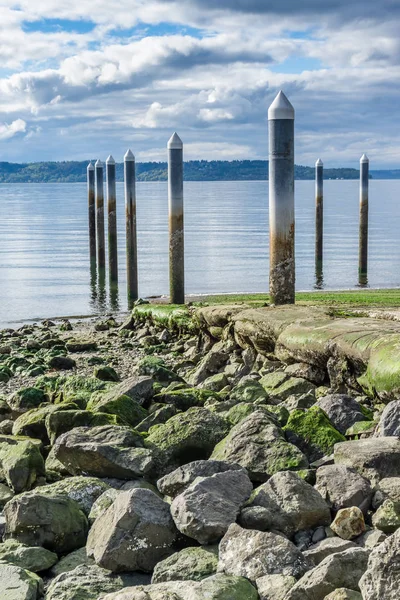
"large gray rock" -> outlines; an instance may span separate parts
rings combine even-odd
[[[48,496],[64,496],[73,500],[77,503],[82,511],[88,516],[95,501],[106,491],[110,489],[107,483],[95,477],[86,477],[78,476],[76,477],[68,477],[52,484],[35,488],[35,493]]]
[[[362,596],[359,592],[345,588],[339,588],[333,592],[327,596],[326,596],[324,600],[362,600]]]
[[[379,438],[371,438],[339,443],[335,445],[334,452],[334,456],[335,464],[341,464],[353,468],[365,477],[371,481],[373,485],[377,484],[381,479],[388,477],[400,477],[400,440],[393,437],[383,437]]]
[[[210,477],[198,478],[181,494],[174,499],[171,506],[171,513],[178,530],[187,536],[196,540],[201,544],[213,543],[221,539],[226,532],[230,524],[235,522],[241,507],[251,494],[253,487],[249,478],[243,470],[217,473]]]
[[[0,590],[2,600],[36,600],[41,596],[43,589],[43,582],[38,576],[14,565],[0,563]]]
[[[294,470],[308,467],[308,461],[304,454],[292,444],[286,442],[282,430],[275,425],[262,411],[256,411],[233,427],[228,435],[215,448],[211,458],[217,460],[223,460],[241,465],[246,468],[252,481],[265,481],[277,472],[289,469]]]
[[[123,396],[128,396],[141,405],[146,404],[153,397],[154,393],[153,387],[154,379],[148,376],[133,376],[112,387],[112,389],[105,395],[109,400]]]
[[[157,481],[157,486],[160,492],[173,498],[183,492],[186,488],[190,486],[197,477],[209,477],[217,473],[236,470],[243,470],[242,466],[223,461],[209,460],[198,460],[179,467],[172,472],[166,475]]]
[[[381,544],[372,550],[368,563],[368,567],[359,584],[364,600],[392,600],[397,598],[399,590],[400,572],[400,528],[394,534],[389,537]]]
[[[400,477],[389,477],[381,480],[376,487],[374,495],[372,501],[372,505],[374,509],[378,508],[388,499],[395,503],[400,503]]]
[[[38,445],[33,443],[9,436],[3,436],[4,441],[0,441],[0,479],[4,479],[8,486],[12,488],[14,492],[19,493],[30,489],[40,477],[44,477],[45,473],[45,469],[44,460],[42,456]]]
[[[317,471],[315,488],[334,511],[353,506],[359,507],[365,514],[369,508],[371,502],[372,490],[369,480],[362,476],[355,470],[344,465],[328,465],[320,467]]]
[[[333,394],[322,397],[318,400],[317,404],[326,414],[337,430],[344,435],[349,427],[350,427],[359,421],[365,421],[366,419],[357,401],[350,396],[339,394]]]
[[[326,557],[352,548],[356,548],[358,546],[353,542],[348,540],[344,540],[338,537],[328,537],[313,545],[303,552],[304,555],[314,567],[315,566],[319,565]]]
[[[106,593],[116,592],[122,588],[138,585],[145,585],[150,582],[148,576],[140,574],[129,574],[117,575],[110,572],[95,565],[93,566],[84,565],[77,567],[73,570],[61,574],[51,581],[46,594],[46,600],[80,600],[81,598],[87,600],[96,600],[103,597]]]
[[[232,524],[219,545],[219,558],[218,571],[231,575],[243,576],[255,583],[257,579],[266,575],[277,574],[288,575],[298,578],[306,571],[309,565],[307,561],[293,543],[288,540],[283,536],[268,532],[262,532],[243,529],[236,524]]]
[[[138,570],[146,572],[152,571],[157,563],[171,554],[171,547],[177,536],[177,531],[171,516],[169,505],[148,489],[135,489],[121,493],[107,511],[96,520],[90,531],[87,544],[88,555],[93,557],[97,565],[114,572],[133,571]]]
[[[257,590],[245,579],[241,577],[234,577],[218,574],[205,579],[200,582],[190,581],[178,581],[156,584],[144,587],[140,586],[126,589],[116,593],[107,595],[101,600],[211,600],[258,600]]]
[[[186,580],[199,581],[216,573],[218,564],[218,550],[217,546],[207,546],[203,547],[192,547],[186,548],[157,563],[152,576],[152,583],[160,583],[168,581]]]
[[[121,479],[132,479],[145,474],[153,467],[152,451],[143,447],[143,438],[129,427],[111,426],[92,427],[82,427],[76,428],[58,437],[53,448],[55,458],[61,462],[72,475],[90,475],[100,477],[113,477]]]
[[[267,482],[258,487],[253,493],[248,504],[253,507],[258,506],[268,510],[271,516],[271,521],[274,529],[282,532],[289,537],[298,531],[309,529],[322,525],[329,525],[331,520],[330,509],[317,490],[303,480],[294,472],[287,471],[277,473]]]
[[[369,552],[361,548],[352,548],[343,552],[331,555],[326,558],[317,566],[305,574],[288,593],[284,600],[324,600],[325,596],[339,588],[343,587],[358,591],[358,583],[361,577],[366,570]]]
[[[66,572],[73,571],[76,567],[85,566],[90,566],[95,564],[93,559],[88,557],[86,551],[86,547],[82,547],[62,557],[49,571],[48,575],[52,578],[54,578],[61,574]]]
[[[295,577],[276,574],[274,575],[267,575],[257,579],[256,584],[260,600],[280,600],[284,599],[286,594],[294,585],[296,581]]]
[[[41,547],[30,547],[15,540],[9,539],[0,545],[0,562],[6,562],[28,570],[34,573],[47,570],[53,566],[58,560],[57,554]]]
[[[387,405],[382,413],[377,429],[377,435],[382,436],[391,436],[400,437],[400,400],[394,400]]]
[[[64,496],[48,496],[35,492],[26,492],[15,497],[6,504],[4,511],[6,521],[5,538],[13,538],[30,546],[41,546],[61,554],[67,553],[85,544],[88,528],[88,521],[76,502]]]

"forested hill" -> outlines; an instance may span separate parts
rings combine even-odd
[[[0,183],[31,183],[64,182],[86,182],[86,170],[88,161],[67,161],[65,162],[45,162],[18,164],[16,163],[0,162]],[[268,180],[268,162],[260,160],[211,161],[189,161],[184,163],[184,176],[186,181],[216,181],[239,180]],[[163,181],[167,179],[167,163],[159,162],[148,162],[144,163],[137,163],[137,180],[142,181]],[[359,175],[359,170],[348,168],[341,168],[337,169],[325,169],[324,173],[325,179],[357,179]],[[301,180],[314,180],[314,167],[295,166],[295,178]],[[116,170],[118,182],[123,180],[123,164],[119,163]]]

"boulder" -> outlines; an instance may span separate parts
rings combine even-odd
[[[36,408],[47,401],[48,399],[44,392],[42,390],[35,387],[26,387],[28,388],[23,388],[14,393],[7,401],[8,404],[12,411],[16,413],[23,413],[33,408]]]
[[[219,541],[226,532],[230,524],[235,522],[241,507],[251,494],[253,487],[249,478],[243,470],[237,470],[217,473],[209,477],[198,478],[183,492],[175,498],[171,505],[171,514],[178,529],[185,535],[196,540],[201,544],[207,544]]]
[[[368,562],[367,570],[359,582],[360,589],[364,600],[393,600],[398,596],[400,576],[400,528],[394,534],[389,537],[381,544],[372,550]]]
[[[324,600],[362,600],[362,597],[360,593],[356,591],[345,588],[340,588],[326,596]]]
[[[0,573],[1,597],[5,600],[37,600],[42,596],[43,588],[43,582],[37,575],[12,564],[0,563]]]
[[[353,542],[348,540],[344,540],[338,537],[328,537],[311,546],[303,552],[304,555],[313,566],[317,566],[327,557],[337,553],[342,552],[351,548],[355,548],[358,546]]]
[[[377,428],[377,435],[381,437],[384,436],[393,436],[399,438],[400,436],[400,400],[394,400],[387,405],[383,411]]]
[[[204,547],[189,547],[173,554],[164,560],[159,562],[155,567],[152,578],[152,584],[170,581],[185,580],[200,581],[216,573],[218,564],[218,548],[215,546],[206,546]]]
[[[169,419],[177,414],[177,409],[172,405],[167,405],[157,404],[157,409],[152,412],[135,427],[137,431],[142,432],[147,432],[154,425],[162,424],[169,420]],[[152,404],[152,408],[156,405]]]
[[[361,409],[360,405],[355,399],[350,396],[339,394],[330,394],[319,399],[317,404],[325,413],[335,428],[344,435],[349,428],[357,422],[367,420]]]
[[[335,464],[341,464],[353,468],[369,480],[374,486],[382,479],[388,477],[400,477],[400,440],[393,437],[381,437],[356,440],[337,444],[334,450],[334,456]]]
[[[356,544],[361,547],[366,548],[371,550],[383,542],[387,537],[383,532],[377,529],[372,529],[365,532],[355,540]]]
[[[287,423],[283,429],[285,433],[287,440],[301,449],[311,462],[321,459],[324,456],[330,455],[333,451],[335,444],[345,441],[345,437],[334,427],[320,407],[313,406],[309,409],[302,410],[298,409],[291,412]]]
[[[388,534],[393,533],[400,527],[400,503],[387,499],[379,507],[375,513],[372,518],[372,523],[374,527]]]
[[[134,399],[127,395],[116,396],[113,392],[109,393],[98,392],[93,394],[87,405],[87,410],[90,410],[95,413],[105,413],[117,416],[124,423],[133,427],[142,421],[147,415],[147,411]]]
[[[335,512],[343,508],[355,506],[366,513],[370,506],[372,494],[372,489],[369,480],[362,476],[355,470],[349,467],[342,465],[326,465],[321,467],[317,471],[315,488]]]
[[[395,503],[400,503],[400,477],[389,477],[381,480],[376,486],[374,495],[372,501],[372,505],[375,510],[384,503],[384,501],[388,499]]]
[[[96,564],[113,572],[133,571],[138,570],[146,572],[152,571],[157,563],[171,554],[171,548],[177,536],[177,532],[170,513],[169,505],[148,489],[135,489],[120,494],[106,512],[96,520],[90,532],[87,544],[88,555],[94,557]]]
[[[209,458],[216,444],[224,438],[228,432],[229,428],[228,422],[217,414],[211,412],[205,408],[195,407],[176,415],[163,424],[151,428],[146,439],[146,446],[154,451],[156,464],[155,469],[156,473],[161,476],[182,465],[197,460]]]
[[[50,412],[46,417],[45,422],[45,426],[48,438],[52,445],[61,434],[66,433],[73,429],[80,427],[98,427],[110,425],[127,425],[116,415],[105,413],[94,413],[88,410],[74,410],[68,409],[68,404],[65,403],[58,405],[59,410]],[[63,410],[66,405],[67,410]]]
[[[12,538],[30,546],[41,546],[61,554],[67,553],[85,544],[88,528],[88,521],[76,502],[64,496],[47,496],[36,492],[26,492],[15,497],[6,504],[4,511],[6,521],[5,534],[5,539]]]
[[[80,509],[88,516],[94,503],[105,491],[110,489],[107,483],[95,477],[68,477],[62,480],[49,485],[37,487],[34,491],[43,495],[52,497],[57,496],[64,496],[73,500],[78,504]]]
[[[321,525],[329,525],[331,521],[330,509],[317,490],[303,480],[294,472],[287,471],[277,473],[254,491],[248,503],[252,507],[258,506],[268,510],[271,516],[271,524],[274,529],[282,532],[289,537],[302,530],[311,529]]]
[[[275,574],[271,575],[268,575],[261,577],[256,580],[256,585],[260,600],[283,600],[287,592],[293,587],[296,582],[296,578],[286,575]]]
[[[19,493],[23,491],[28,490],[35,484],[38,479],[45,476],[45,467],[44,460],[38,445],[27,440],[19,440],[11,436],[5,441],[0,441],[0,478],[4,478],[7,484],[14,492]]]
[[[7,486],[1,483],[0,484],[0,511],[4,506],[14,495],[13,491]]]
[[[324,600],[327,595],[339,588],[343,587],[357,591],[359,590],[358,583],[361,577],[366,570],[369,552],[361,548],[352,548],[343,552],[334,554],[324,559],[320,564],[309,571],[296,583],[286,595],[285,600]]]
[[[174,406],[177,410],[184,411],[188,410],[190,408],[198,406],[203,406],[209,400],[215,400],[217,403],[220,399],[217,393],[208,389],[202,389],[186,387],[182,389],[171,389],[167,388],[167,390],[158,394],[153,398],[155,402],[163,403]]]
[[[217,460],[223,460],[238,464],[247,469],[252,481],[265,481],[271,476],[279,471],[286,470],[296,470],[308,467],[308,461],[301,451],[285,440],[281,429],[276,426],[262,411],[256,411],[233,427],[230,432],[215,448],[211,458]]]
[[[233,388],[229,395],[230,399],[235,401],[237,403],[253,403],[257,401],[263,401],[267,404],[269,397],[264,388],[259,382],[252,379],[246,378]]]
[[[138,585],[146,585],[148,582],[148,576],[136,573],[117,575],[112,573],[95,565],[81,565],[70,571],[64,572],[51,581],[46,594],[46,600],[80,600],[81,598],[87,600],[98,600],[98,598],[103,598],[105,594],[118,591],[122,588]]]
[[[342,539],[349,540],[359,536],[365,531],[365,527],[364,516],[361,510],[357,507],[350,507],[339,510],[331,526],[332,531]]]
[[[86,551],[86,547],[82,547],[62,557],[49,571],[48,575],[52,578],[54,578],[63,573],[65,573],[73,570],[80,566],[86,565],[90,566],[95,564],[93,559],[88,557]]]
[[[153,465],[152,453],[149,449],[143,448],[143,439],[139,434],[128,427],[105,426],[90,428],[82,427],[76,428],[58,437],[54,446],[54,455],[67,469],[73,475],[79,475],[83,474],[100,477],[115,477],[121,479],[132,479],[149,472]]]
[[[58,555],[42,547],[30,547],[11,539],[10,539],[0,544],[0,562],[6,562],[28,570],[35,573],[42,571],[46,571],[58,562]]]
[[[308,567],[307,561],[293,543],[282,536],[273,533],[242,529],[238,524],[232,524],[219,544],[219,556],[218,571],[226,574],[245,577],[254,583],[261,577],[274,574],[289,575],[296,578],[301,577]]]
[[[162,494],[173,498],[180,494],[192,484],[197,477],[210,477],[217,473],[222,473],[227,471],[244,470],[241,466],[236,464],[223,461],[209,460],[198,460],[179,467],[170,473],[166,475],[157,481],[157,487]]]
[[[20,415],[15,421],[13,427],[13,435],[18,436],[27,436],[33,438],[40,439],[45,444],[49,444],[49,439],[45,424],[47,415],[57,411],[70,409],[73,410],[78,408],[74,403],[62,405],[46,404],[39,408],[32,409]]]
[[[298,377],[306,379],[316,385],[321,385],[324,383],[326,376],[325,370],[314,365],[306,363],[293,363],[284,368],[284,372],[293,377]]]

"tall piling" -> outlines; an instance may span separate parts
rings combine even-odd
[[[97,253],[99,270],[105,270],[105,242],[104,219],[104,192],[103,169],[103,163],[98,159],[95,164],[95,182],[96,204],[96,221],[97,243]]]
[[[130,309],[137,298],[138,300],[138,280],[137,257],[136,209],[136,187],[135,164],[135,157],[129,148],[124,157],[124,177],[125,199],[126,227],[126,243],[127,265],[127,284],[128,306]]]
[[[315,244],[315,267],[317,286],[318,288],[321,283],[323,268],[323,169],[324,169],[322,160],[320,158],[316,161],[315,168]]]
[[[116,167],[114,158],[110,155],[106,161],[107,200],[108,220],[108,249],[110,286],[117,284],[118,279],[118,269],[117,246],[117,229],[116,206]]]
[[[169,270],[170,302],[173,304],[184,304],[185,300],[184,277],[184,224],[183,201],[183,143],[175,131],[168,142],[168,198],[169,220]]]
[[[90,266],[91,270],[95,269],[96,265],[96,220],[95,197],[95,170],[93,165],[90,161],[87,168],[87,181],[88,203],[88,214],[89,236],[89,244]]]
[[[359,285],[366,285],[368,281],[367,279],[368,263],[368,213],[369,191],[369,159],[364,153],[360,160],[360,205],[359,234]]]
[[[293,107],[283,92],[280,91],[268,110],[269,132],[269,212],[270,234],[270,266],[269,289],[271,303],[278,305],[283,304],[291,304],[295,302],[295,244],[294,183],[294,122],[295,112]]]

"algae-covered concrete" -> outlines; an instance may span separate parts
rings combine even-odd
[[[150,320],[169,329],[205,333],[211,337],[220,336],[232,336],[242,348],[252,347],[262,355],[274,354],[285,363],[300,362],[320,367],[324,369],[343,361],[354,382],[358,381],[359,390],[386,400],[395,397],[400,391],[400,322],[384,311],[359,314],[355,311],[340,312],[324,306],[267,306],[255,308],[247,304],[223,304],[195,307],[190,306],[182,307],[148,304],[134,308],[133,317],[137,320]]]

